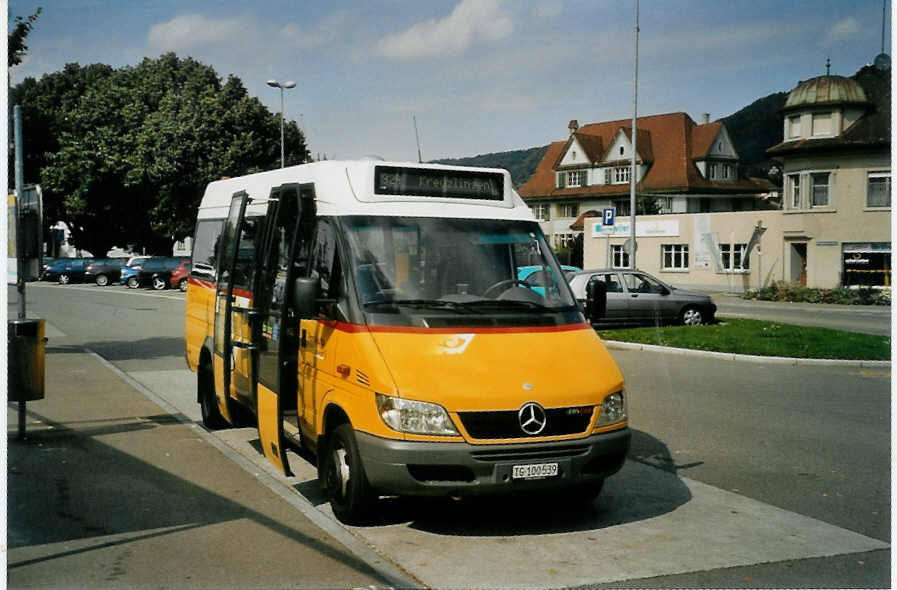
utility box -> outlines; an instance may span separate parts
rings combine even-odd
[[[8,401],[23,402],[45,399],[45,360],[46,352],[45,319],[17,319],[8,321]]]

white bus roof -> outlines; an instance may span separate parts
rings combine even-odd
[[[232,196],[244,190],[251,198],[247,213],[251,215],[264,213],[264,203],[274,188],[287,184],[314,183],[318,216],[369,215],[534,220],[530,209],[512,187],[510,175],[506,170],[498,169],[369,160],[338,161],[331,160],[305,164],[212,182],[207,186],[199,208],[198,219],[223,218],[227,216]],[[406,183],[383,190],[384,183],[400,177],[439,182],[456,182],[468,188],[473,185],[474,191],[460,197],[450,197],[434,194],[419,194]],[[486,198],[478,198],[477,191],[482,181],[492,194]],[[497,179],[496,175],[501,175],[502,183],[489,183]],[[380,181],[380,189],[375,189],[375,178]]]

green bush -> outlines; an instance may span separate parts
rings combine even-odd
[[[746,299],[774,301],[845,304],[850,305],[890,305],[890,288],[879,289],[865,288],[853,289],[842,286],[834,289],[820,289],[804,287],[797,283],[783,282],[775,282],[769,286],[754,290],[747,291],[742,295]]]

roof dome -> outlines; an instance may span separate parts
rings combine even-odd
[[[841,104],[870,104],[861,86],[855,81],[849,78],[841,76],[826,75],[818,77],[799,83],[797,87],[790,92],[785,103],[784,110],[791,110],[806,107]]]

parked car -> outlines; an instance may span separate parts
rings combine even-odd
[[[137,275],[144,262],[150,259],[150,256],[134,256],[129,258],[125,265],[121,268],[121,272],[119,281],[121,285],[125,285],[131,288],[138,288]]]
[[[533,266],[523,266],[517,268],[517,279],[531,285],[532,290],[544,296],[546,284],[553,284],[556,282],[549,279],[545,275],[549,272],[542,266],[537,265]],[[564,272],[564,280],[568,281],[570,277],[581,269],[573,266],[563,265],[561,267]]]
[[[45,257],[41,259],[40,270],[40,278],[43,279],[43,276],[49,266],[59,261],[65,260],[65,258],[51,257]]]
[[[121,258],[107,258],[105,259],[96,259],[86,266],[84,272],[84,281],[93,280],[99,286],[106,286],[112,281],[120,280],[121,270],[127,259]]]
[[[622,269],[597,269],[577,272],[569,282],[577,301],[584,303],[586,295],[586,285],[592,280],[602,281],[606,287],[607,297],[607,307],[603,317],[592,321],[593,324],[661,324],[678,323],[693,325],[713,322],[716,306],[709,295],[672,286],[643,271]]]
[[[135,288],[139,286],[150,286],[154,289],[158,290],[162,290],[168,287],[172,272],[177,268],[182,261],[189,261],[188,257],[153,257],[143,263],[142,267],[138,270],[135,277],[129,277],[127,284],[130,288]]]
[[[169,281],[170,288],[178,288],[181,292],[186,292],[189,277],[191,269],[191,260],[182,260],[178,266],[171,272],[171,277]]]
[[[60,259],[49,265],[43,274],[43,280],[52,281],[58,281],[59,284],[65,284],[83,281],[85,267],[94,259],[90,258],[67,258]]]

